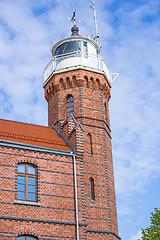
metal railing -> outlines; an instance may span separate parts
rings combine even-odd
[[[53,72],[63,71],[61,70],[77,67],[81,67],[97,71],[104,72],[106,75],[109,81],[111,80],[111,75],[107,66],[104,60],[101,56],[97,56],[92,54],[83,53],[80,51],[75,51],[77,52],[72,52],[55,56],[51,60],[47,65],[44,70],[44,82],[50,77]]]

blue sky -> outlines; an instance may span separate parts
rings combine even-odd
[[[119,234],[123,240],[137,240],[140,236],[140,229],[148,226],[150,222],[150,213],[156,207],[160,207],[160,163],[159,159],[160,153],[160,84],[160,68],[159,64],[160,48],[160,2],[156,0],[142,0],[138,1],[128,0],[121,1],[107,0],[95,0],[98,20],[98,26],[102,48],[101,53],[109,67],[111,72],[119,72],[119,76],[112,84],[112,97],[110,101],[110,110],[115,178],[117,198],[117,206],[119,226]],[[43,86],[43,70],[51,58],[50,48],[53,43],[69,35],[72,24],[67,18],[72,16],[73,9],[77,7],[77,17],[82,21],[78,24],[81,35],[94,34],[94,27],[93,12],[87,0],[0,0],[0,101],[1,105],[0,112],[0,117],[25,122],[47,125],[47,104],[44,99]]]

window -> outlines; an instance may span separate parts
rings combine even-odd
[[[37,240],[37,238],[30,236],[25,235],[17,237],[17,240]]]
[[[82,46],[81,41],[68,41],[70,42],[66,42],[59,46],[56,51],[56,56],[58,55],[67,54],[67,56],[69,56],[75,52],[77,52],[81,51]]]
[[[104,103],[105,115],[105,120],[107,117],[107,109],[106,102]]]
[[[76,77],[74,75],[72,78],[73,82],[73,86],[77,86],[76,79]]]
[[[67,100],[67,117],[72,113],[73,116],[74,114],[74,100],[72,96],[73,95],[68,95]]]
[[[106,105],[108,105],[106,101],[104,105],[105,111],[105,119],[107,123],[108,125],[109,123],[109,117],[108,106]]]
[[[68,87],[70,87],[70,80],[67,76],[66,81],[67,88]]]
[[[86,87],[89,87],[88,77],[86,75],[84,78],[86,83]]]
[[[23,200],[36,201],[37,196],[36,191],[37,180],[36,173],[36,169],[34,166],[27,164],[19,164],[18,167],[17,187],[17,199]]]
[[[83,45],[84,57],[87,57],[88,55],[88,53],[87,42],[83,42]]]
[[[94,88],[94,80],[91,76],[90,80],[91,82],[91,87]]]
[[[100,83],[99,79],[96,79],[97,89],[100,89]]]
[[[89,179],[90,189],[90,198],[93,203],[95,200],[95,196],[94,183],[94,179],[92,177]]]
[[[60,87],[63,88],[63,79],[61,77],[60,82]]]
[[[89,154],[90,156],[93,155],[92,141],[92,137],[90,133],[88,133],[88,137],[89,147]]]

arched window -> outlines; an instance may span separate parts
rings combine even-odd
[[[74,114],[74,100],[72,95],[68,95],[67,98],[67,117],[72,113],[73,116]]]
[[[22,235],[23,236],[19,236],[18,235],[17,240],[36,240],[38,239],[32,236]]]
[[[77,85],[76,80],[76,76],[74,76],[72,77],[73,85],[74,86],[76,86]]]
[[[37,172],[35,167],[31,165],[24,163],[18,165],[18,169],[17,184],[17,199],[22,200],[32,201],[36,201],[37,199]]]
[[[97,89],[100,89],[100,83],[99,79],[96,79]]]
[[[95,201],[95,194],[94,183],[94,179],[92,177],[89,179],[90,191],[90,197],[91,201]]]
[[[89,87],[88,77],[86,75],[84,78],[86,83],[86,87]]]
[[[60,82],[60,87],[63,88],[63,79],[61,77]]]
[[[67,87],[70,87],[70,80],[68,76],[66,79],[66,83]]]
[[[92,141],[92,137],[90,133],[88,133],[88,137],[89,149],[89,155],[92,155],[93,154]]]
[[[105,115],[105,120],[107,117],[107,109],[106,102],[104,103]]]
[[[54,86],[52,82],[52,89],[54,93]]]
[[[91,76],[90,80],[91,82],[91,87],[94,88],[94,80]]]

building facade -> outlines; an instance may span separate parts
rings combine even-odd
[[[108,104],[110,97],[111,80],[109,70],[103,59],[99,55],[100,49],[98,44],[93,40],[79,35],[78,28],[74,24],[71,37],[62,40],[58,42],[53,46],[52,51],[53,58],[44,71],[44,87],[45,97],[48,103],[48,127],[5,120],[0,119],[0,143],[1,195],[0,238],[4,240],[9,239],[28,240],[41,239],[82,239],[91,240],[98,239],[115,240],[120,239],[118,232],[116,207],[111,140],[111,135]]]

